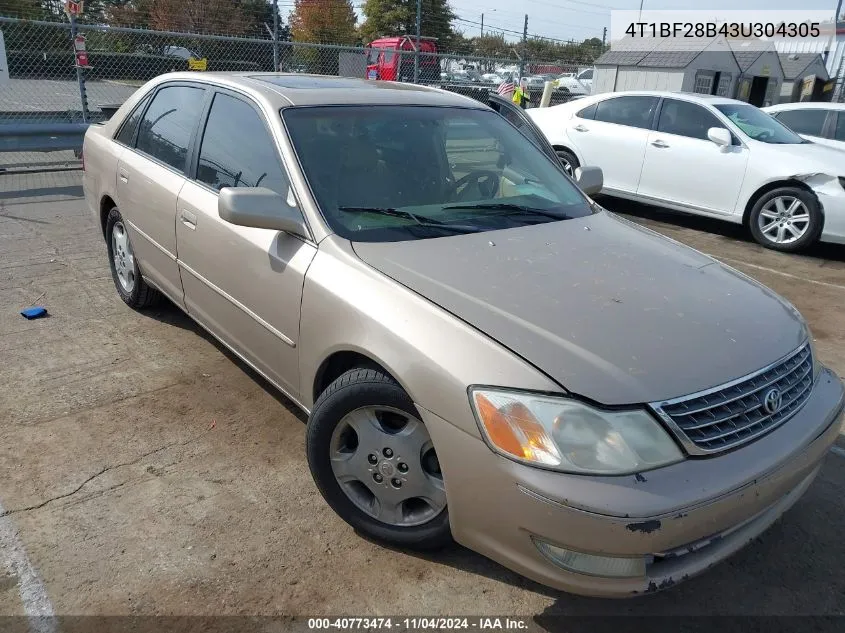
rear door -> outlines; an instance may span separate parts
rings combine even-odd
[[[659,100],[656,96],[632,95],[607,98],[587,107],[568,122],[567,134],[583,158],[583,163],[600,167],[604,174],[605,191],[615,190],[632,194],[637,191],[648,139]]]
[[[280,231],[238,226],[222,220],[218,213],[218,192],[225,187],[266,187],[284,196],[295,206],[296,202],[271,129],[263,111],[248,98],[238,93],[217,89],[209,106],[206,120],[197,142],[189,178],[179,196],[176,230],[181,274],[187,311],[264,375],[294,397],[299,391],[297,346],[302,288],[306,271],[316,253],[316,246],[310,242]]]
[[[126,222],[135,254],[141,262],[142,273],[183,308],[183,292],[176,259],[177,255],[175,226],[177,198],[185,182],[188,150],[197,131],[205,92],[203,87],[193,84],[166,84],[157,89],[139,122],[137,131],[131,142],[131,149],[123,152],[118,164],[117,203]]]
[[[733,213],[737,201],[746,170],[749,152],[735,139],[736,145],[720,147],[708,139],[707,132],[712,127],[728,128],[714,113],[699,104],[675,99],[664,99],[661,104],[656,130],[649,133],[639,186],[636,193],[652,198],[721,214]]]

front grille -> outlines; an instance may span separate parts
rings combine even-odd
[[[657,412],[669,425],[690,452],[699,454],[719,452],[749,442],[779,426],[799,410],[809,396],[813,383],[813,361],[809,342],[785,359],[753,375],[703,393],[653,405]],[[767,411],[764,400],[772,389],[777,389],[781,396],[779,408],[772,414]]]

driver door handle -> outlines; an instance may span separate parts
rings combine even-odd
[[[583,125],[579,124],[574,127],[574,130],[581,132],[585,132],[589,131],[589,128],[588,128]]]
[[[668,148],[669,146],[668,144],[661,140],[656,140],[652,142],[651,141],[651,145],[658,148]]]
[[[196,215],[184,209],[182,209],[180,213],[180,218],[183,224],[194,231],[196,228],[197,219]]]

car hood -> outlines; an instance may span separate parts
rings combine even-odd
[[[779,145],[757,142],[758,145],[765,145],[768,152],[776,152],[781,169],[786,168],[791,174],[804,175],[815,172],[836,176],[845,175],[845,152],[841,149],[811,141],[807,143]]]
[[[497,231],[414,241],[352,244],[356,254],[366,263],[433,302],[520,355],[571,392],[608,405],[652,402],[690,394],[754,372],[795,350],[806,338],[805,325],[795,309],[766,287],[700,253],[605,211],[588,217]],[[435,345],[437,332],[430,333]]]

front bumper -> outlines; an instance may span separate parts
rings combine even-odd
[[[822,233],[820,237],[821,241],[835,243],[845,243],[845,191],[836,178],[829,178],[822,183],[808,182],[812,187],[822,207],[824,218],[824,223]]]
[[[599,477],[556,473],[522,465],[493,453],[481,439],[466,433],[432,413],[418,406],[437,449],[449,501],[450,522],[454,538],[460,543],[536,581],[568,592],[598,596],[623,597],[662,589],[701,572],[740,549],[767,528],[802,496],[813,480],[826,453],[840,432],[840,418],[845,398],[842,382],[828,370],[824,370],[805,405],[793,418],[764,437],[731,452],[708,458],[696,458],[635,476]],[[649,556],[645,575],[633,578],[610,578],[569,572],[550,562],[534,545],[532,536],[572,551],[615,557]]]

